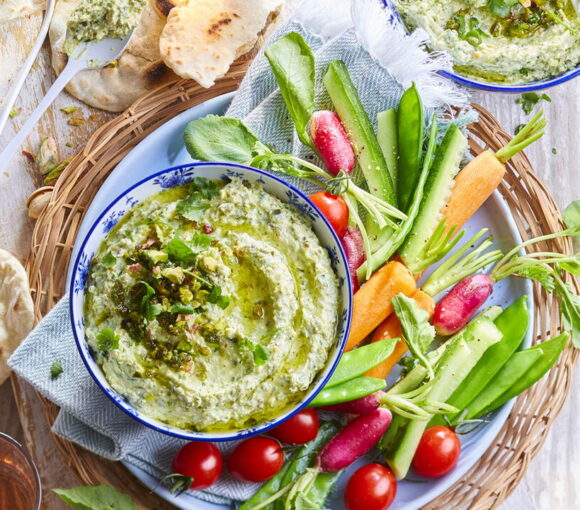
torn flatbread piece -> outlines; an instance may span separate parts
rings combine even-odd
[[[236,58],[247,52],[256,44],[259,34],[265,27],[271,14],[279,10],[283,0],[256,0],[252,1],[242,0],[185,0],[170,11],[160,39],[160,52],[165,63],[179,76],[193,79],[206,88],[211,87],[217,79],[225,75]]]
[[[18,260],[7,251],[0,249],[0,385],[7,379],[10,373],[7,361],[10,356],[32,329],[34,324],[34,316],[33,303],[30,292],[27,274]]]
[[[0,23],[5,22],[32,14],[43,10],[45,6],[45,0],[0,0]]]

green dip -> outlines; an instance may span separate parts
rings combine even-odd
[[[575,68],[580,62],[580,20],[571,0],[469,0],[395,0],[395,4],[405,23],[411,29],[422,28],[429,34],[431,49],[448,52],[453,60],[455,70],[459,73],[492,82],[503,83],[522,83],[549,78]]]
[[[73,12],[68,22],[67,38],[64,48],[69,55],[79,44],[111,38],[116,39],[123,39],[138,24],[140,15],[147,0],[81,0]]]
[[[264,191],[260,186],[247,185],[237,178],[228,183],[197,178],[191,185],[169,189],[137,205],[111,230],[90,267],[85,300],[85,328],[87,340],[110,385],[144,414],[180,428],[203,431],[237,430],[271,419],[301,400],[325,365],[336,340],[339,302],[338,281],[328,256],[304,214]]]

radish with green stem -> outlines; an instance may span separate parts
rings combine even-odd
[[[337,114],[327,110],[314,112],[311,118],[310,123],[310,133],[312,141],[319,155],[328,171],[332,174],[336,176],[342,171],[348,174],[351,173],[355,165],[355,155],[345,130]]]
[[[439,334],[450,335],[462,329],[491,294],[495,283],[511,275],[531,278],[538,281],[549,290],[556,289],[563,301],[562,310],[565,318],[570,323],[572,330],[579,327],[580,313],[580,300],[562,280],[560,271],[569,272],[576,275],[580,272],[580,254],[568,255],[549,252],[537,252],[518,255],[519,251],[532,244],[564,236],[580,236],[580,228],[573,228],[552,234],[541,236],[522,243],[514,248],[498,261],[490,274],[477,274],[469,276],[460,281],[437,305],[434,312],[432,322]]]

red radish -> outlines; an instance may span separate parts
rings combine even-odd
[[[348,174],[352,171],[355,165],[355,155],[345,130],[337,114],[333,112],[325,110],[321,110],[314,113],[311,118],[310,123],[310,132],[313,143],[329,172],[336,176],[341,170]]]
[[[465,278],[455,285],[447,295],[436,305],[432,319],[432,322],[438,334],[445,336],[451,335],[462,329],[469,321],[479,308],[488,298],[492,294],[493,286],[495,280],[489,274],[475,274]]]
[[[365,254],[363,238],[359,229],[354,226],[348,226],[341,240],[341,243],[346,255],[352,285],[354,294],[359,288],[359,284],[356,271],[364,262],[366,258]]]
[[[389,427],[392,417],[391,413],[388,409],[379,408],[366,415],[360,415],[348,424],[325,445],[318,456],[319,468],[321,472],[337,472],[351,464],[372,449]]]
[[[334,412],[349,413],[363,415],[371,413],[380,407],[381,403],[381,396],[385,394],[383,391],[379,391],[352,401],[322,407],[319,409]]]

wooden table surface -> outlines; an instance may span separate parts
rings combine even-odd
[[[577,433],[580,429],[580,383],[577,377],[571,396],[553,427],[543,448],[531,464],[524,479],[506,502],[501,505],[501,510],[571,510],[580,507],[580,444],[577,440]],[[580,196],[580,78],[547,91],[553,101],[543,104],[549,124],[546,136],[527,151],[538,174],[547,184],[561,209]],[[33,223],[26,215],[25,202],[29,194],[41,184],[41,179],[24,156],[18,154],[6,175],[0,175],[0,248],[11,251],[23,261],[28,252]],[[82,146],[88,135],[113,115],[86,107],[64,92],[39,123],[37,128],[22,148],[34,153],[42,137],[53,136],[57,141],[63,158],[71,155]],[[32,42],[41,20],[39,15],[28,19],[18,20],[0,27],[0,98],[4,97]],[[54,78],[46,45],[37,60],[16,105],[20,112],[9,124],[0,138],[0,149],[4,147],[45,93]],[[45,489],[76,485],[77,481],[66,465],[65,460],[55,448],[48,431],[39,426],[32,436],[42,443],[43,459],[39,463]],[[498,117],[503,126],[510,131],[528,118],[515,102],[517,95],[475,92],[474,100],[487,108]],[[23,436],[10,383],[0,386],[0,430],[22,440]],[[71,126],[67,115],[59,109],[64,106],[79,106],[80,110],[71,116],[84,118],[85,122],[79,126]],[[53,495],[46,494],[44,506],[47,510],[58,510],[66,508]]]

